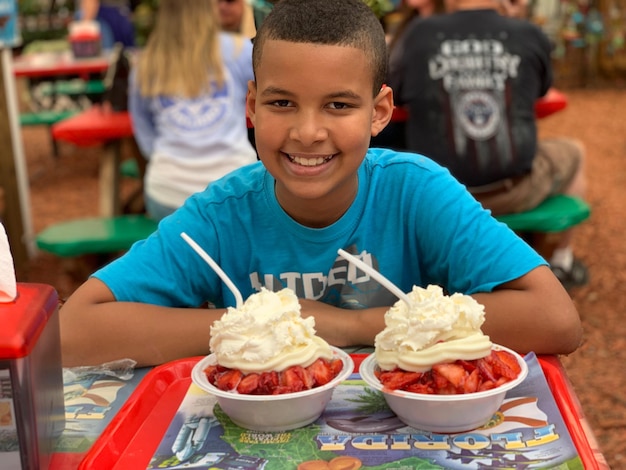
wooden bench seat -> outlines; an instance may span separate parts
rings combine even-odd
[[[36,238],[36,243],[39,249],[62,257],[73,257],[91,254],[105,254],[128,250],[135,242],[146,238],[156,230],[158,223],[143,214],[133,214],[109,218],[99,217],[75,219],[55,224],[47,228],[38,234]]]

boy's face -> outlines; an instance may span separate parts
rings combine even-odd
[[[262,59],[256,70],[256,83],[250,81],[248,95],[248,113],[255,127],[256,146],[261,160],[276,180],[276,195],[283,208],[296,220],[309,226],[324,226],[337,220],[345,211],[355,197],[358,182],[356,172],[366,153],[372,136],[377,134],[388,124],[393,108],[391,89],[383,89],[376,98],[372,97],[373,74],[365,53],[358,48],[267,40],[262,51]]]

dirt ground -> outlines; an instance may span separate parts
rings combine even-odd
[[[624,244],[626,221],[624,206],[626,190],[626,90],[567,90],[569,105],[567,109],[540,122],[540,134],[577,136],[587,147],[588,199],[592,207],[592,217],[578,229],[575,241],[576,254],[589,265],[591,277],[589,284],[571,293],[585,325],[584,342],[578,351],[562,360],[602,452],[612,469],[626,468],[626,370],[619,365],[626,363],[626,323],[622,320],[626,312],[626,250]],[[57,221],[78,216],[97,215],[97,193],[98,147],[83,149],[61,144],[59,158],[52,155],[49,137],[45,128],[25,128],[22,133],[31,187],[32,220],[35,233]],[[55,286],[61,298],[67,297],[95,264],[87,262],[87,268],[81,271],[62,263],[52,255],[39,253],[18,280],[25,282],[42,282]],[[135,182],[126,181],[122,190],[131,191]]]

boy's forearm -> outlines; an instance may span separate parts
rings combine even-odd
[[[86,365],[96,365],[120,359],[129,358],[137,362],[137,367],[158,365],[181,358],[209,354],[210,325],[218,316],[217,310],[199,309],[173,309],[142,304],[113,302],[92,307],[93,311],[83,312],[84,322],[71,328],[65,326],[61,331],[63,365],[67,367]]]
[[[314,316],[316,323],[315,327],[318,335],[334,346],[340,347],[359,346],[373,346],[375,335],[384,328],[384,314],[388,309],[388,307],[371,308],[360,310],[343,309],[316,301],[300,299],[303,317]]]
[[[519,280],[507,284],[505,288],[486,294],[477,294],[472,296],[479,302],[485,305],[486,319],[482,329],[484,333],[489,335],[493,342],[507,346],[521,353],[534,352],[538,354],[570,354],[580,345],[582,334],[582,327],[579,315],[570,297],[546,266],[535,269]]]
[[[210,327],[213,321],[221,316],[225,310],[197,309],[175,309],[145,304],[108,301],[87,301],[88,297],[78,294],[77,298],[71,297],[60,312],[62,358],[64,367],[95,365],[126,358],[135,359],[138,367],[158,365],[172,360],[199,355],[209,354]]]

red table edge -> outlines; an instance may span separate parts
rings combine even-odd
[[[60,75],[86,75],[94,73],[102,73],[106,72],[110,64],[108,57],[72,58],[72,62],[60,62],[48,64],[33,65],[29,63],[29,58],[23,55],[12,58],[12,64],[13,75],[16,77],[52,77]]]
[[[100,105],[95,105],[81,112],[62,120],[52,125],[51,130],[54,139],[71,143],[78,146],[90,146],[101,145],[107,142],[127,138],[134,137],[131,118],[129,111],[104,111]],[[99,114],[105,118],[101,121],[106,123],[116,119],[115,126],[99,124],[99,126],[81,125],[75,123],[81,123],[86,119],[97,117]]]
[[[553,114],[565,108],[568,103],[567,96],[562,92],[555,88],[550,88],[544,96],[536,100],[534,109],[536,118],[541,119]],[[398,105],[394,107],[391,120],[393,122],[407,122],[409,112],[406,106]]]
[[[135,419],[143,413],[146,417],[150,414],[151,404],[145,399],[147,391],[151,391],[154,403],[156,396],[153,389],[155,380],[159,378],[166,378],[166,380],[184,379],[191,383],[191,378],[185,373],[180,373],[185,367],[190,368],[205,356],[200,356],[182,359],[158,366],[147,373],[87,453],[86,452],[79,468],[84,469],[91,468],[90,459],[102,454],[108,447],[121,455],[131,442],[136,431],[132,426],[127,426],[127,420],[134,415]],[[610,469],[594,440],[591,442],[584,425],[585,419],[580,403],[573,393],[573,388],[558,357],[540,355],[538,360],[550,387],[557,405],[586,470],[605,470]],[[351,354],[357,372],[361,362],[369,354]],[[178,408],[180,403],[175,403],[172,410],[173,414]],[[158,440],[155,444],[155,450],[158,445]],[[180,371],[176,365],[182,366]]]
[[[548,383],[561,413],[583,462],[586,470],[590,468],[601,470],[611,470],[596,441],[591,429],[589,429],[581,404],[574,392],[574,388],[566,374],[565,369],[560,360],[554,356],[543,355],[538,357]],[[551,367],[557,373],[548,373]],[[574,426],[569,423],[577,422],[579,426]],[[588,463],[593,463],[593,467],[588,467]]]
[[[14,76],[17,77],[35,78],[42,77],[49,77],[61,75],[70,75],[85,76],[94,73],[102,73],[106,71],[108,67],[96,64],[88,66],[78,65],[69,67],[41,69],[33,70],[22,69],[14,70]]]

